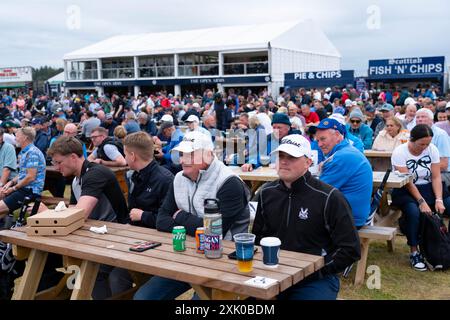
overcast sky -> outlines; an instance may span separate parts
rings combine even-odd
[[[446,56],[446,65],[449,66],[450,52],[450,20],[448,16],[450,5],[449,1],[435,0],[420,1],[414,0],[329,1],[321,0],[181,0],[111,0],[107,1],[81,0],[0,0],[0,37],[2,44],[0,51],[0,67],[21,66],[29,65],[36,67],[43,65],[62,67],[62,58],[64,54],[89,45],[115,35],[193,29],[209,27],[263,23],[302,19],[314,19],[341,53],[343,69],[355,69],[357,74],[366,70],[369,59],[427,56]],[[73,6],[80,11],[79,29],[74,18]]]

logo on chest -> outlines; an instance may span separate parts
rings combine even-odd
[[[151,193],[152,192],[152,188],[150,187],[149,186],[146,190],[146,192]]]
[[[304,209],[305,208],[301,208],[298,215],[299,219],[303,220],[307,220],[308,218],[308,217],[309,211],[308,213],[308,208]]]

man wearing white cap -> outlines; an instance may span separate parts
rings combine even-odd
[[[230,239],[235,234],[248,231],[248,227],[250,218],[248,206],[248,202],[250,193],[245,184],[233,171],[216,158],[213,151],[214,147],[210,136],[195,131],[187,133],[182,142],[173,150],[179,152],[183,171],[176,174],[172,186],[169,190],[159,211],[156,222],[156,227],[159,231],[172,232],[173,226],[184,226],[188,235],[194,236],[197,227],[203,227],[204,205],[204,199],[218,199],[222,218],[223,239]],[[191,288],[190,284],[180,281],[154,276],[138,290],[134,298],[138,300],[170,300],[175,298]]]
[[[211,136],[211,133],[207,130],[204,128],[200,126],[200,121],[198,117],[194,115],[190,115],[185,121],[188,127],[188,132],[196,132],[194,131],[200,132],[207,135]]]
[[[257,245],[263,237],[278,237],[281,241],[281,249],[322,256],[325,260],[325,266],[279,295],[277,299],[302,300],[336,300],[339,290],[339,281],[338,274],[360,258],[360,246],[358,234],[353,223],[352,212],[348,202],[339,190],[313,177],[308,170],[312,163],[310,143],[302,136],[297,134],[284,137],[279,146],[273,153],[278,154],[277,167],[279,179],[264,185],[259,193],[257,210],[252,232],[256,235]]]

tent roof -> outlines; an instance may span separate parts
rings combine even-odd
[[[64,82],[65,80],[64,76],[64,72],[62,72],[58,74],[47,80],[47,82],[51,83],[60,82]]]
[[[279,48],[337,57],[342,57],[338,51],[319,27],[313,21],[292,21],[288,22],[254,25],[234,26],[178,31],[115,36],[78,50],[69,53],[64,56],[64,60],[133,56],[199,52],[254,49],[266,49],[270,46],[274,48]]]

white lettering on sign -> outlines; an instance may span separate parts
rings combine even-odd
[[[340,70],[336,70],[338,71],[329,71],[309,72],[304,72],[294,73],[294,80],[304,80],[325,79],[338,79],[342,77],[342,74]]]
[[[404,58],[402,59],[390,59],[388,60],[388,64],[395,65],[412,64],[421,64],[422,62],[422,58]]]
[[[392,74],[392,67],[390,66],[371,66],[369,69],[369,74],[374,75],[383,75]]]
[[[294,78],[295,80],[299,79],[302,80],[306,80],[307,78],[306,73],[302,72],[304,73],[296,73],[294,74]]]

